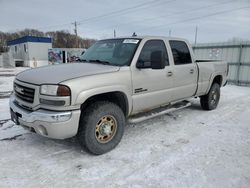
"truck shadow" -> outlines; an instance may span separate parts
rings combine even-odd
[[[202,109],[199,103],[197,102],[191,102],[191,106],[188,107],[188,109],[197,110],[202,111]]]

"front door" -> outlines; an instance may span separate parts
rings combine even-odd
[[[169,65],[169,61],[165,44],[163,40],[148,40],[144,45],[142,49],[137,62],[143,62],[146,67],[139,69],[135,67],[132,67],[132,71],[133,89],[133,113],[150,110],[150,109],[158,107],[164,104],[170,103],[171,97],[171,91],[173,84],[173,79],[171,73],[171,68]],[[165,54],[165,63],[166,65],[164,69],[155,70],[151,68],[151,64],[150,59],[151,53],[155,51],[163,51]]]

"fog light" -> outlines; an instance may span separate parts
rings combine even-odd
[[[44,99],[40,99],[40,103],[43,104],[57,106],[64,106],[65,105],[65,101],[60,100],[56,101],[58,100],[50,100]]]
[[[52,115],[51,118],[55,121],[67,121],[69,118],[70,120],[70,118],[72,114],[71,112],[65,112],[64,114],[56,115]]]

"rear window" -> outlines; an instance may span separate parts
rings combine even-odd
[[[169,41],[170,45],[174,60],[174,64],[176,65],[180,65],[192,63],[191,56],[190,57],[190,52],[186,43],[182,41],[179,41],[171,40]]]

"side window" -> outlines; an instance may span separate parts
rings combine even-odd
[[[27,47],[25,43],[24,46],[24,52],[27,52]]]
[[[182,41],[177,41],[171,40],[169,41],[170,45],[174,60],[175,65],[179,65],[192,63],[191,57],[190,54],[188,47],[186,43]]]
[[[138,59],[138,62],[144,62],[145,66],[149,68],[151,67],[150,56],[151,58],[151,53],[155,51],[163,51],[164,54],[165,52],[165,64],[168,65],[169,65],[169,62],[166,48],[164,42],[161,40],[148,40],[144,45],[141,51],[140,55]]]

